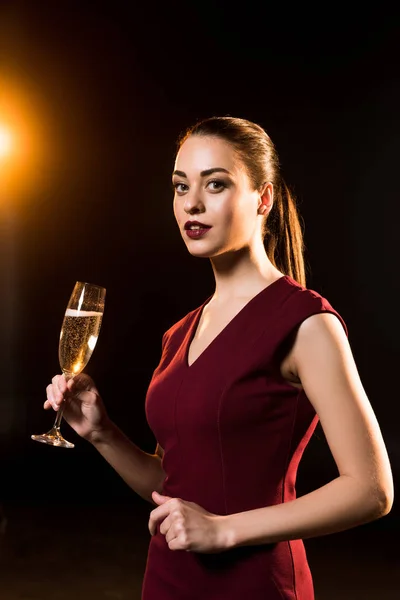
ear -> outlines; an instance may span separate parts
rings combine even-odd
[[[274,191],[272,182],[268,182],[260,189],[260,195],[259,199],[258,210],[259,214],[266,215],[271,211],[273,205],[274,195]]]

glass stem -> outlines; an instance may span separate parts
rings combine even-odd
[[[52,429],[56,429],[59,433],[62,418],[65,406],[64,402],[63,402],[60,407],[57,413],[57,415]],[[64,372],[63,374],[66,380],[73,379],[74,375]]]
[[[64,405],[61,405],[57,413],[57,414],[53,428],[58,430],[59,431],[62,418],[64,410]]]

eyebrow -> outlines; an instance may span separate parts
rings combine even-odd
[[[231,174],[227,169],[220,167],[215,167],[217,168],[212,168],[205,170],[201,171],[200,176],[202,177],[206,177],[214,173],[219,172],[223,172],[228,174],[231,175]],[[187,176],[185,172],[179,170],[175,170],[172,175],[176,175],[182,177],[187,178]]]

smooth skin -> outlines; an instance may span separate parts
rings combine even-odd
[[[304,391],[317,412],[339,474],[327,484],[290,502],[229,515],[214,515],[195,503],[162,495],[162,485],[165,475],[162,466],[163,450],[158,444],[154,455],[142,452],[108,419],[103,403],[92,380],[83,374],[66,383],[62,376],[56,376],[48,387],[45,407],[58,409],[62,401],[67,400],[64,417],[78,433],[91,442],[134,490],[157,506],[149,513],[149,532],[154,535],[158,524],[171,550],[183,550],[207,553],[220,552],[232,547],[307,538],[341,531],[382,517],[390,511],[393,503],[393,480],[388,456],[378,423],[361,381],[347,337],[337,317],[331,314],[318,314],[308,318],[299,327],[293,345],[281,365],[282,376],[293,386]],[[177,155],[173,178],[175,219],[188,250],[194,256],[210,259],[215,279],[215,293],[205,308],[189,350],[189,364],[193,363],[230,320],[259,292],[284,274],[273,266],[266,254],[261,235],[262,223],[271,210],[274,199],[273,185],[268,181],[258,190],[254,190],[239,156],[229,144],[217,138],[192,136],[185,141]],[[185,234],[184,224],[191,219],[213,226],[204,238],[191,239]]]

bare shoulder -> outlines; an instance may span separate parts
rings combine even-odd
[[[335,314],[327,312],[324,312],[312,315],[304,320],[298,328],[294,342],[290,352],[286,360],[287,367],[295,379],[301,379],[300,375],[309,363],[311,366],[316,362],[322,361],[326,363],[332,359],[344,361],[346,359],[352,361],[353,357],[351,348],[345,331],[341,322]]]
[[[347,341],[347,337],[342,324],[337,316],[333,312],[323,311],[308,317],[299,325],[299,331],[303,332],[303,335],[323,334],[329,331],[333,332],[336,331],[343,339]]]
[[[300,376],[301,365],[305,362],[312,364],[313,360],[313,351],[317,354],[330,348],[330,351],[345,352],[345,348],[351,353],[346,333],[341,322],[335,314],[327,312],[323,312],[312,315],[304,320],[297,329],[291,342],[291,346],[281,365],[281,374],[286,381],[299,389],[303,389],[302,382]]]

